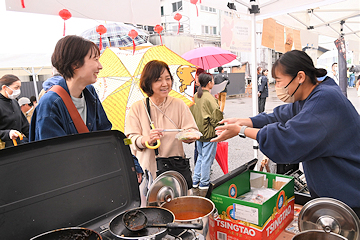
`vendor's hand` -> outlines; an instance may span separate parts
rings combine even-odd
[[[219,98],[219,94],[215,94],[214,96],[217,100]]]
[[[218,142],[223,141],[238,135],[239,131],[240,133],[241,126],[240,126],[236,124],[228,124],[220,126],[219,126],[215,128],[216,132],[216,134],[219,136],[210,140],[212,142]]]
[[[224,119],[219,122],[219,124],[234,124],[240,119],[238,118],[226,118],[228,119]]]
[[[258,92],[258,97],[262,96],[261,95],[261,92]]]
[[[253,126],[252,122],[250,118],[227,118],[229,119],[224,119],[219,122],[219,124],[236,124],[240,126],[244,126],[253,127]]]
[[[10,130],[9,135],[10,139],[16,139],[20,136],[22,135],[19,131],[15,130]]]

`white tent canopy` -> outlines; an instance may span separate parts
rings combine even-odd
[[[155,25],[160,24],[161,20],[160,11],[160,1],[148,0],[108,0],[104,1],[94,0],[64,0],[60,1],[56,0],[24,0],[25,8],[21,7],[20,0],[6,0],[6,10],[10,11],[14,11],[35,13],[57,15],[61,9],[66,9],[70,11],[73,17],[110,21],[141,24],[146,25]]]
[[[19,54],[15,53],[11,54],[2,53],[0,56],[0,69],[5,68],[21,68],[38,67],[51,66],[51,54],[49,53],[33,53]]]

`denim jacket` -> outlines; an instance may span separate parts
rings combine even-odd
[[[30,126],[30,141],[35,141],[55,137],[63,136],[77,133],[75,126],[65,105],[60,96],[55,92],[49,91],[42,97],[33,114]],[[88,85],[83,91],[86,103],[87,111],[87,116],[86,125],[90,131],[106,130],[110,130],[112,126],[108,119],[94,88],[92,85]],[[61,77],[57,76],[58,80],[56,84],[62,86],[70,95],[65,79]]]

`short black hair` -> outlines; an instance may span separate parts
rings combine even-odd
[[[221,73],[223,69],[224,68],[220,66],[219,68],[218,66],[218,71]]]
[[[55,68],[65,79],[69,79],[73,77],[74,73],[74,69],[82,67],[84,63],[84,58],[91,50],[90,57],[94,55],[96,56],[100,56],[100,51],[96,44],[90,41],[79,36],[73,35],[69,35],[64,37],[57,42],[56,46],[51,58],[52,64]]]
[[[32,103],[38,100],[36,98],[35,96],[31,96],[30,98],[30,102]]]

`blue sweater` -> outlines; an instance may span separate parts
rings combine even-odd
[[[315,88],[305,100],[279,106],[270,114],[261,113],[251,119],[255,128],[261,128],[257,135],[257,139],[261,151],[273,161],[282,164],[303,162],[304,171],[311,196],[316,197],[331,197],[346,203],[351,207],[360,207],[360,118],[359,114],[347,98],[342,94],[340,89],[333,79],[327,78]]]

